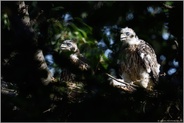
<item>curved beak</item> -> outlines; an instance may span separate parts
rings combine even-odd
[[[121,34],[120,37],[120,41],[122,41],[126,39],[126,36],[123,34]]]
[[[60,48],[63,49],[61,48],[66,48],[67,46],[63,44],[61,44]]]
[[[69,49],[65,44],[61,44],[60,48],[62,52],[63,51],[70,51],[70,47]]]

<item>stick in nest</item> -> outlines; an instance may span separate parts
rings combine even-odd
[[[128,86],[139,87],[136,85],[132,83],[134,82],[131,82],[129,83],[119,79],[117,79],[113,76],[107,73],[106,74],[106,75],[115,80],[118,82],[122,83]]]

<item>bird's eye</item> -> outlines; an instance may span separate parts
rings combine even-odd
[[[71,46],[72,44],[71,43],[67,43],[67,46]]]
[[[124,33],[128,36],[131,34],[128,32]]]

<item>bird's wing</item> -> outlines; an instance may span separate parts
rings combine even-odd
[[[141,58],[143,62],[143,64],[146,69],[148,73],[152,74],[152,78],[153,77],[155,81],[158,81],[160,69],[160,64],[158,64],[155,52],[154,50],[149,44],[142,40],[140,40],[141,42],[138,46],[137,50],[138,54]]]
[[[86,59],[81,55],[83,54],[76,55],[78,54],[72,54],[71,56],[70,54],[70,59],[71,59],[73,64],[77,65],[79,68],[80,69],[83,71],[89,70],[90,68],[90,67],[86,61]]]

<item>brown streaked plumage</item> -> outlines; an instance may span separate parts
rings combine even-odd
[[[134,31],[130,28],[126,28],[128,27],[121,29],[120,41],[122,42],[122,45],[120,49],[119,56],[117,62],[119,69],[118,73],[121,78],[124,82],[133,83],[142,87],[146,89],[151,90],[154,84],[154,82],[157,82],[159,78],[160,66],[160,65],[157,61],[156,55],[154,50],[149,44],[142,40],[137,37]],[[123,84],[118,84],[115,80],[111,83],[116,86],[116,85],[121,86]]]

